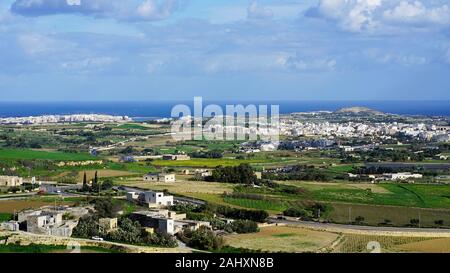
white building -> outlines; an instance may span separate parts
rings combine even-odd
[[[158,233],[173,235],[175,234],[175,220],[167,217],[166,213],[154,210],[152,211],[143,211],[135,212],[130,216],[133,221],[137,221],[144,227],[153,229]]]
[[[419,179],[423,178],[423,175],[421,174],[415,174],[406,172],[404,173],[391,173],[383,174],[383,177],[386,179],[395,181],[398,180],[404,180],[415,179]]]
[[[0,176],[0,186],[13,187],[20,186],[23,184],[23,180],[21,177],[15,176]]]
[[[9,222],[4,222],[0,224],[0,228],[4,230],[11,231],[19,231],[19,223],[16,221],[7,221]]]
[[[149,191],[141,193],[140,198],[140,199],[143,203],[147,204],[151,207],[171,206],[174,204],[174,200],[173,196],[164,196],[164,192],[158,192]]]
[[[135,192],[127,192],[126,196],[127,200],[127,201],[132,202],[137,201],[139,198],[139,194]]]
[[[145,181],[152,182],[175,182],[176,180],[175,174],[156,173],[153,174],[151,173],[148,174],[143,177],[144,182]]]

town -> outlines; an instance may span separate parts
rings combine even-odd
[[[0,129],[0,249],[34,248],[38,251],[62,251],[70,240],[82,244],[86,251],[107,252],[246,252],[365,252],[367,243],[375,238],[384,242],[393,242],[394,238],[403,238],[385,246],[386,251],[396,252],[421,251],[421,243],[449,237],[450,219],[448,199],[450,179],[449,117],[392,115],[356,106],[333,112],[328,111],[282,114],[277,129],[280,133],[279,140],[173,140],[170,130],[171,119],[161,121],[134,121],[126,117],[106,117],[93,115],[35,121],[5,122]],[[233,126],[224,130],[237,132],[239,127]],[[248,135],[253,133],[244,126],[241,131]],[[417,246],[411,250],[405,246],[414,242]]]

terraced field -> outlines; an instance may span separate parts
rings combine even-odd
[[[288,252],[292,253],[307,252],[312,252],[317,251],[332,244],[338,237],[338,234],[327,232],[314,231],[306,229],[291,227],[281,227],[274,226],[270,227],[263,227],[259,233],[250,234],[232,235],[225,238],[227,244],[233,247],[274,252]]]

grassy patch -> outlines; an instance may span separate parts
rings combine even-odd
[[[291,227],[274,226],[270,227],[263,227],[259,233],[232,235],[225,237],[226,242],[230,247],[275,252],[288,252],[292,253],[305,252],[311,252],[316,251],[331,244],[336,239],[338,235],[333,233],[308,230],[306,229]]]
[[[158,160],[152,162],[155,166],[166,167],[202,167],[211,168],[219,166],[237,166],[244,163],[251,164],[258,164],[278,162],[276,160],[272,159],[259,158],[255,159],[244,159],[240,160],[228,158],[224,158],[222,159],[194,159],[183,161]]]
[[[0,222],[2,222],[9,221],[13,219],[13,214],[9,213],[0,213]]]

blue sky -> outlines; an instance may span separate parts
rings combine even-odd
[[[277,99],[316,100],[421,100],[450,100],[450,0],[226,0],[0,0],[0,101],[119,100],[141,101],[179,99],[190,99],[194,96],[202,96],[206,99],[267,100]]]

